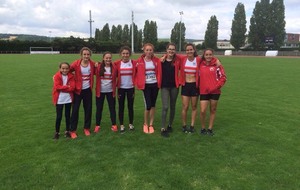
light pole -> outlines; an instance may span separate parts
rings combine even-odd
[[[181,37],[182,33],[181,35],[182,31],[181,33],[182,27],[182,19],[183,11],[181,11],[179,12],[180,16],[180,31],[179,44],[179,53],[181,50],[181,40],[182,42]]]

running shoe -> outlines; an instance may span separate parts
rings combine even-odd
[[[211,136],[215,135],[214,134],[212,129],[208,129],[207,131],[207,135]]]
[[[143,127],[143,132],[145,133],[149,133],[148,125],[146,124],[144,124]]]
[[[129,124],[129,130],[132,130],[130,131],[134,130],[134,128],[133,124]]]
[[[120,128],[120,133],[125,133],[125,129],[124,125],[121,125]]]
[[[169,132],[169,133],[173,131],[173,129],[171,125],[168,125],[167,128],[167,132]]]
[[[161,136],[165,137],[165,138],[169,137],[169,134],[167,130],[163,128],[161,131]]]
[[[70,131],[70,135],[72,139],[78,138],[77,137],[77,135],[75,131],[71,132]]]
[[[187,133],[188,133],[188,131],[186,125],[182,127],[182,132]]]
[[[95,126],[94,131],[94,133],[98,133],[100,130],[100,126]]]
[[[65,131],[64,135],[66,138],[70,138],[71,136],[69,131]]]
[[[189,131],[189,133],[194,133],[194,130],[195,132],[194,126],[190,126]]]
[[[59,139],[60,134],[57,132],[55,132],[53,139],[57,139],[55,140]]]
[[[202,135],[206,135],[207,133],[206,129],[204,127],[202,130],[201,128],[200,134]]]
[[[118,129],[117,125],[112,125],[111,130],[115,132],[119,131],[118,130]]]
[[[154,129],[153,125],[150,125],[149,128],[149,132],[150,134],[154,133]]]
[[[90,136],[90,130],[88,129],[84,129],[84,133],[86,136]]]

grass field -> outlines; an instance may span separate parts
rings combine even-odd
[[[0,189],[187,189],[212,189],[216,190],[227,189],[300,189],[300,142],[299,137],[300,117],[300,106],[299,102],[300,92],[299,84],[300,58],[232,57],[220,57],[226,71],[228,80],[223,89],[219,104],[215,126],[215,136],[211,137],[199,135],[200,120],[198,116],[196,124],[197,134],[185,134],[181,132],[181,100],[179,95],[174,126],[175,130],[169,138],[161,138],[159,131],[161,116],[160,96],[158,99],[155,124],[156,132],[152,135],[147,135],[142,133],[143,112],[144,108],[141,94],[138,90],[135,101],[135,131],[122,134],[110,132],[110,123],[108,111],[104,109],[104,115],[101,132],[97,135],[93,134],[89,137],[84,137],[82,129],[83,120],[81,112],[78,131],[79,137],[74,140],[62,138],[57,141],[53,140],[55,117],[55,108],[51,102],[52,76],[57,71],[59,62],[64,61],[71,62],[79,57],[78,55],[0,55],[0,108],[1,128],[0,137]],[[100,60],[100,55],[93,55],[94,60]],[[63,119],[61,129],[62,133],[65,127]],[[93,99],[93,108],[95,111],[95,99]],[[94,111],[93,112],[93,126],[95,121]]]

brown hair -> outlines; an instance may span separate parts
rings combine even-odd
[[[105,62],[103,59],[100,66],[100,74],[99,72],[100,76],[104,76],[105,68]],[[112,55],[112,53],[108,51],[106,51],[105,53],[104,51],[102,58],[106,57],[105,56],[105,55],[110,54]],[[112,65],[113,64],[110,64],[111,72],[113,72]]]
[[[197,51],[197,50],[194,44],[190,43],[189,43],[185,45],[185,50],[188,46],[192,46],[192,47],[194,50],[194,57],[197,57],[198,56]]]
[[[123,50],[128,50],[129,52],[130,57],[131,56],[131,52],[132,54],[130,47],[126,46],[122,46],[120,49],[119,53],[121,54]]]
[[[65,62],[61,62],[59,65],[59,68],[61,68],[61,66],[65,64],[66,65],[70,68],[70,67],[69,63]]]
[[[81,55],[84,53],[82,52],[86,50],[89,51],[91,57],[92,53],[91,49],[87,47],[83,47],[82,49],[81,47],[80,54]]]

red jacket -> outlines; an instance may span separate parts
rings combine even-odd
[[[80,63],[81,65],[81,59],[78,59],[71,64],[70,68],[70,72],[74,72],[75,70],[75,90],[74,92],[79,95],[81,93],[82,87],[82,77]],[[90,65],[90,70],[91,68],[90,77],[90,87],[91,91],[93,87],[93,82],[94,78],[93,78],[95,70],[94,67],[95,67],[95,63],[91,60],[89,61]]]
[[[137,60],[136,67],[135,84],[137,88],[137,89],[142,90],[145,88],[145,82],[146,78],[145,73],[145,63],[144,59],[145,55],[143,55]],[[159,58],[155,56],[152,57],[153,64],[154,62],[156,76],[158,88],[162,87],[161,86],[161,62]]]
[[[56,105],[59,97],[60,92],[68,92],[73,100],[73,92],[75,88],[75,83],[74,76],[72,73],[68,73],[67,85],[63,85],[63,81],[61,72],[59,70],[53,77],[53,81],[52,98],[53,104]]]
[[[99,62],[98,66],[95,70],[96,80],[96,88],[95,86],[96,97],[100,97],[101,91],[101,81],[100,70],[101,64],[104,64],[101,62]],[[113,97],[115,97],[116,91],[116,70],[113,63],[112,65],[112,71],[111,69],[112,77],[112,85],[113,93]]]
[[[188,57],[186,56],[180,56],[181,60],[180,73],[180,83],[183,87],[185,84],[185,70],[184,72],[185,64],[186,62]],[[200,85],[199,84],[199,70],[201,59],[198,55],[196,58],[197,67],[195,68],[197,68],[196,71],[196,86]]]
[[[214,58],[213,59],[209,65],[206,65],[206,61],[204,60],[201,62],[200,67],[200,85],[199,90],[200,88],[200,94],[221,94],[221,90],[220,89],[225,83],[227,79],[226,76],[224,69],[222,65],[217,65],[216,60],[218,59]]]
[[[116,84],[117,88],[120,88],[121,80],[120,68],[121,64],[121,60],[118,60],[114,62],[115,69],[117,78],[117,82]],[[135,84],[136,68],[136,63],[138,63],[134,60],[131,60],[133,66],[132,69],[132,80],[134,86]]]

